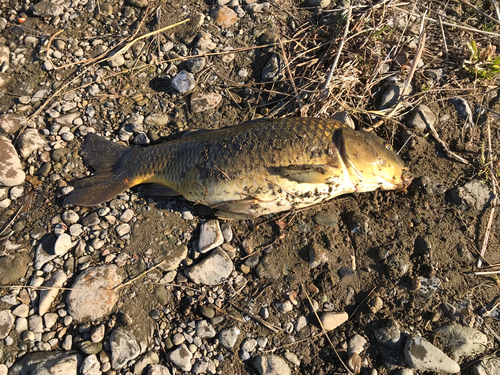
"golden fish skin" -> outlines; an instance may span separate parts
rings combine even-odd
[[[284,119],[253,121],[226,128],[196,133],[177,140],[147,147],[127,148],[94,135],[89,134],[84,144],[82,153],[83,159],[97,171],[94,175],[74,182],[75,190],[65,200],[65,204],[92,206],[108,201],[128,188],[143,183],[151,183],[170,188],[170,194],[181,194],[188,200],[217,209],[216,216],[227,219],[254,218],[262,215],[310,206],[346,193],[368,191],[380,188],[386,190],[405,188],[411,180],[401,160],[390,145],[374,134],[353,130],[342,123],[334,120],[314,118],[285,118]]]

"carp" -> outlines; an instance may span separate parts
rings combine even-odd
[[[72,182],[74,189],[64,200],[64,205],[95,206],[110,200],[131,187],[141,184],[150,184],[161,195],[182,195],[187,200],[216,209],[215,216],[224,219],[246,219],[268,214],[297,209],[317,204],[345,193],[405,189],[412,179],[400,158],[389,143],[371,132],[353,130],[340,121],[317,118],[284,118],[279,119],[251,121],[242,124],[214,130],[194,132],[176,140],[145,147],[127,147],[91,133],[87,135],[81,153],[84,161],[95,170],[93,175]]]

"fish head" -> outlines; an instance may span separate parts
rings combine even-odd
[[[404,190],[412,182],[412,177],[408,170],[404,165],[401,159],[394,150],[391,144],[374,134],[364,131],[357,131],[343,127],[340,131],[337,139],[341,156],[350,176],[352,182],[355,184],[357,192],[361,192],[370,191],[378,189],[385,190]]]

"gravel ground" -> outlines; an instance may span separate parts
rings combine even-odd
[[[105,2],[70,0],[30,2],[0,1],[0,375],[110,374],[258,374],[262,375],[362,373],[407,375],[429,373],[500,374],[497,264],[500,230],[495,214],[500,127],[489,109],[499,112],[495,60],[499,25],[462,2],[408,4],[383,2],[333,3],[329,0],[283,1],[148,2],[143,0]],[[226,221],[213,219],[211,210],[179,198],[150,197],[135,188],[98,207],[61,207],[62,199],[72,191],[70,181],[90,174],[78,153],[88,132],[131,146],[167,142],[193,129],[214,129],[253,119],[286,115],[333,117],[357,129],[370,128],[393,144],[415,177],[407,191],[351,194],[306,210],[250,220]],[[421,37],[421,17],[430,8],[429,18],[443,17],[443,30],[437,21],[424,24],[427,42]],[[492,1],[475,5],[496,19]],[[479,270],[477,256],[483,245],[487,250]],[[413,64],[416,70],[410,85],[405,85]],[[350,33],[341,43],[346,25]],[[327,78],[333,63],[335,74]]]

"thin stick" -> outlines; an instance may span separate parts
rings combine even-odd
[[[442,24],[446,26],[453,27],[459,29],[478,33],[495,37],[500,38],[500,34],[484,31],[474,28],[466,26],[464,26],[443,21]],[[395,7],[395,10],[404,12],[413,16],[423,18],[427,21],[438,24],[439,22],[440,21],[427,17],[414,13],[411,12],[401,8]]]
[[[444,150],[448,156],[460,162],[465,164],[469,164],[469,162],[463,158],[452,152],[446,143],[441,139],[434,126],[430,123],[427,124],[431,132],[431,133],[438,143],[440,143],[444,149]]]
[[[135,277],[129,280],[114,287],[112,290],[118,290],[127,285],[146,275],[146,274],[159,267],[167,261],[167,259],[164,260],[152,267],[144,271]]]
[[[446,57],[447,61],[449,57],[449,53],[448,49],[445,35],[444,30],[442,19],[440,16],[438,17],[441,30],[443,40],[445,48]]]
[[[184,20],[179,22],[165,27],[151,32],[143,35],[137,38],[126,44],[123,48],[116,52],[116,54],[124,54],[129,49],[138,41],[149,37],[178,26],[190,21],[190,19],[188,18]]]
[[[310,297],[305,287],[302,284],[302,289],[306,295],[307,298],[312,308],[313,312],[316,317],[319,324],[322,330],[330,344],[335,353],[337,357],[340,361],[349,374],[353,375],[353,374],[349,369],[346,364],[345,364],[336,350],[334,345],[326,331],[319,317]]]
[[[478,260],[477,265],[480,269],[482,265],[482,257],[484,257],[487,247],[488,243],[494,216],[495,210],[497,203],[498,198],[496,188],[496,179],[494,173],[493,159],[492,155],[491,136],[490,123],[488,120],[487,125],[488,147],[488,155],[491,180],[493,196],[493,199],[491,203],[491,210],[485,234],[483,241],[483,245],[481,251],[481,256]]]
[[[53,99],[66,89],[68,86],[88,71],[88,69],[83,69],[76,77],[64,84],[57,90],[30,116],[23,126],[19,131],[14,142],[14,146],[16,144],[20,136],[27,126],[33,122],[35,118],[43,112],[45,108],[50,102]]]
[[[498,19],[499,21],[500,19],[500,9],[498,4],[496,0],[490,0],[490,1],[494,7],[495,8],[495,12]]]
[[[343,36],[339,44],[338,50],[335,58],[332,64],[326,80],[323,86],[323,92],[322,99],[325,100],[328,98],[330,92],[328,87],[333,76],[333,72],[335,71],[337,65],[344,45],[346,40],[349,29],[352,12],[352,8],[353,7],[349,6],[346,23]]]
[[[256,316],[242,308],[237,305],[231,301],[228,301],[229,304],[241,312],[247,315],[275,333],[277,333],[283,330],[268,323],[262,319]]]
[[[49,54],[51,44],[53,40],[56,36],[64,31],[64,29],[61,29],[51,36],[47,45],[46,54],[47,58],[50,63],[53,69],[55,67],[50,57],[50,52]]]
[[[2,236],[7,229],[16,219],[21,211],[24,207],[24,205],[18,208],[18,209],[9,221],[0,232],[0,236]]]
[[[466,0],[459,0],[461,3],[472,8],[476,11],[482,15],[486,18],[495,23],[498,25],[500,25],[500,21],[492,17]]]
[[[418,62],[420,59],[425,45],[426,39],[426,34],[422,33],[420,37],[419,46],[413,60],[407,79],[404,85],[399,99],[395,106],[387,116],[378,121],[378,122],[366,130],[368,131],[372,131],[377,128],[381,126],[385,121],[393,116],[397,111],[406,98],[405,97],[407,88],[408,88],[415,73]]]
[[[242,318],[238,317],[235,316],[228,313],[224,310],[214,305],[213,307],[219,312],[241,323],[245,323],[245,322]]]
[[[281,38],[278,39],[282,52],[282,53],[287,71],[288,74],[293,87],[294,91],[295,98],[299,107],[299,109],[302,109],[302,103],[295,84],[295,80],[291,72],[287,56],[284,49],[283,45],[281,42]]]

